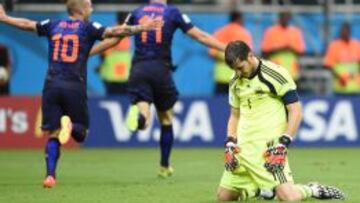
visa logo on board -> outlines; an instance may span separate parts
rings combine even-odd
[[[326,100],[312,100],[305,105],[303,109],[303,121],[306,126],[302,126],[299,130],[297,139],[306,142],[312,142],[320,140],[329,141],[333,141],[339,138],[343,138],[348,141],[356,141],[358,138],[358,128],[357,124],[356,119],[360,119],[355,115],[353,105],[350,101],[344,100],[339,100],[331,110],[330,105]]]
[[[174,133],[175,139],[176,139],[182,142],[189,142],[194,138],[198,138],[202,141],[207,142],[212,142],[214,138],[213,126],[211,124],[211,117],[209,112],[208,103],[205,101],[198,100],[190,103],[188,110],[184,113],[184,104],[180,101],[175,104],[174,109],[174,116],[173,121]],[[120,142],[125,142],[129,141],[132,135],[128,130],[125,125],[126,113],[120,103],[116,101],[101,101],[99,105],[103,109],[107,111],[110,117],[111,123],[114,133],[116,140]],[[160,129],[154,126],[154,122],[156,122],[156,113],[154,108],[151,108],[151,114],[150,125],[146,130],[140,131],[136,134],[138,142],[147,142],[151,140],[159,141],[160,135]],[[179,120],[178,114],[182,114],[185,113],[185,116],[183,120]]]
[[[358,120],[360,115],[355,114],[353,103],[347,100],[340,100],[332,106],[329,101],[314,99],[306,103],[303,107],[303,122],[298,131],[297,140],[310,143],[320,141],[330,142],[341,139],[351,142],[357,141],[359,136],[358,125],[357,118]],[[211,143],[215,141],[214,130],[219,128],[226,129],[226,126],[219,126],[225,124],[219,124],[227,122],[217,122],[216,114],[211,116],[209,109],[212,101],[200,100],[195,100],[187,104],[185,109],[185,103],[181,101],[177,102],[174,108],[174,118],[173,122],[175,139],[185,143],[190,142],[194,139],[199,139],[205,143]],[[117,142],[128,142],[132,136],[136,136],[136,141],[144,143],[151,141],[158,141],[160,136],[160,129],[153,124],[157,122],[155,109],[152,109],[152,115],[149,128],[136,134],[132,135],[127,129],[125,125],[126,111],[118,101],[100,101],[99,106],[107,112],[111,121],[111,125]],[[218,111],[223,111],[229,106],[225,105]],[[224,136],[227,133],[223,132]]]

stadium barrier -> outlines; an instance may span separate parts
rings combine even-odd
[[[360,120],[360,97],[319,97],[310,96],[302,97],[303,107],[303,120],[295,142],[295,146],[304,147],[318,146],[323,147],[341,147],[360,146],[359,132]],[[186,97],[179,100],[174,109],[174,119],[175,145],[179,147],[221,147],[226,133],[226,126],[229,109],[226,97]],[[153,147],[158,145],[160,129],[153,109],[150,127],[147,130],[132,134],[127,130],[124,123],[129,104],[125,97],[112,97],[108,98],[89,98],[90,128],[90,135],[82,147]],[[5,97],[0,99],[0,149],[7,148],[35,148],[42,147],[46,139],[40,136],[40,97]],[[77,147],[76,143],[70,142],[67,147]]]

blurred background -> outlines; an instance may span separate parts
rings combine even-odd
[[[224,42],[240,39],[248,42],[256,54],[287,67],[297,83],[303,104],[304,118],[296,140],[296,146],[360,146],[359,136],[360,118],[360,0],[172,0],[168,2],[177,5],[182,12],[188,14],[194,24]],[[205,147],[222,146],[226,127],[228,113],[227,94],[227,82],[231,72],[213,49],[209,50],[178,31],[174,37],[173,46],[174,77],[181,97],[175,108],[175,117],[174,126],[177,146],[188,147]],[[47,39],[37,38],[35,34],[25,32],[0,24],[0,122],[0,148],[42,147],[45,139],[41,137],[39,129],[40,119],[40,99],[43,83],[47,68]],[[88,84],[89,106],[91,121],[89,138],[83,145],[87,147],[121,147],[158,146],[159,128],[154,115],[149,129],[133,135],[127,131],[124,122],[128,107],[128,101],[126,95],[126,84],[129,71],[133,44],[131,38],[124,40],[115,47],[98,56],[91,57],[88,63]],[[48,18],[56,19],[66,17],[64,1],[44,0],[3,0],[10,15],[41,21]],[[108,26],[123,22],[128,13],[146,1],[142,0],[93,0],[95,11],[91,19]],[[76,143],[70,143],[68,147],[77,147]]]

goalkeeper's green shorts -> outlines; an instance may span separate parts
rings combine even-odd
[[[238,192],[241,200],[245,200],[254,197],[257,190],[259,188],[273,189],[276,186],[286,182],[293,182],[293,178],[291,172],[288,161],[286,161],[285,167],[283,171],[279,173],[275,174],[268,172],[264,166],[265,162],[264,154],[267,149],[269,143],[260,141],[245,143],[240,146],[241,152],[237,156],[239,163],[240,167],[233,172],[230,172],[225,170],[221,179],[220,183],[220,187],[230,190]]]

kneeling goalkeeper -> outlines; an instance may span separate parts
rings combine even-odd
[[[284,201],[297,201],[309,198],[326,199],[344,199],[344,194],[338,189],[334,187],[321,185],[317,183],[311,183],[304,185],[294,183],[287,156],[287,152],[301,121],[301,106],[294,82],[286,69],[271,62],[255,57],[246,43],[236,40],[228,45],[225,52],[226,63],[234,70],[235,74],[229,85],[229,102],[231,109],[227,131],[228,135],[225,144],[225,168],[217,194],[218,201],[246,200],[255,197],[267,199],[276,199]]]

